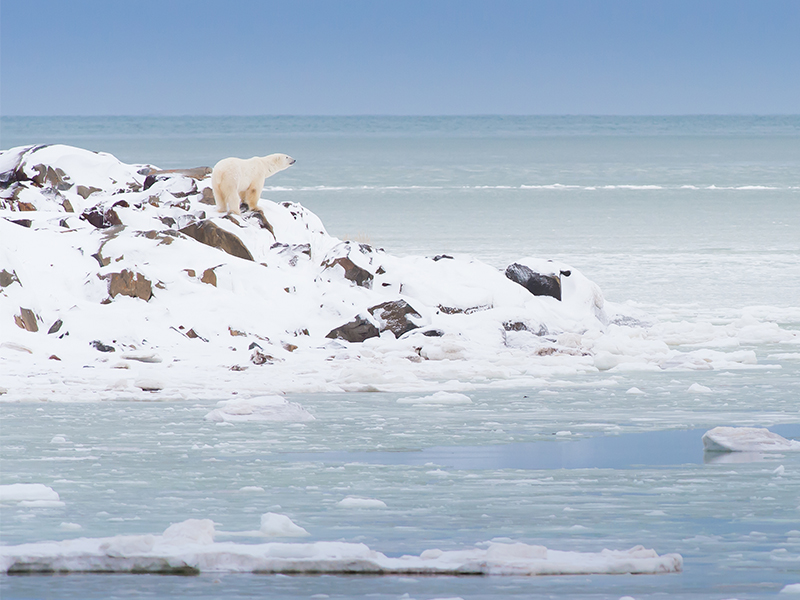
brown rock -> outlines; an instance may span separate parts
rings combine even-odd
[[[15,282],[21,284],[15,272],[16,271],[9,272],[4,269],[0,271],[0,287],[6,287],[10,285]]]
[[[356,265],[347,257],[341,257],[323,264],[326,269],[331,268],[336,265],[340,266],[344,271],[344,277],[358,286],[370,289],[372,286],[373,275],[368,271]]]
[[[213,268],[205,269],[201,278],[201,282],[212,285],[212,286],[216,287],[217,283],[217,278]]]
[[[198,202],[208,205],[215,205],[216,203],[214,197],[212,188],[204,188],[203,191],[202,196]]]
[[[109,279],[108,290],[112,299],[118,295],[122,295],[139,298],[148,301],[152,296],[152,283],[142,275],[138,273],[135,274],[126,269],[119,273],[112,273],[104,277]]]
[[[15,323],[21,328],[31,332],[38,332],[37,316],[32,310],[25,308],[20,308],[20,315],[14,315]]]
[[[76,188],[76,191],[82,198],[87,199],[89,195],[98,192],[102,191],[102,189],[91,186],[78,185]]]
[[[210,221],[206,220],[199,223],[192,223],[179,231],[201,243],[218,248],[234,256],[247,260],[254,261],[253,256],[238,236],[223,229]]]

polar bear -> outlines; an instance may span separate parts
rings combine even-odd
[[[266,178],[295,164],[295,159],[285,154],[272,154],[264,157],[253,157],[249,159],[242,159],[233,157],[220,160],[214,167],[212,171],[212,188],[217,208],[220,212],[240,214],[240,202],[245,202],[251,210],[255,210]]]

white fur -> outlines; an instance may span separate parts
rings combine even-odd
[[[251,210],[255,210],[266,178],[291,166],[296,160],[285,154],[272,154],[268,156],[243,159],[233,157],[220,160],[214,167],[212,173],[212,188],[217,208],[220,212],[240,214],[240,203],[245,202]]]

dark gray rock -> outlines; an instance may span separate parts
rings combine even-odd
[[[549,296],[561,301],[561,275],[570,276],[570,271],[561,272],[558,276],[551,274],[545,274],[537,273],[527,266],[517,263],[513,263],[507,267],[505,274],[507,278],[523,286],[535,296]]]
[[[90,345],[97,350],[101,352],[108,353],[115,352],[115,348],[113,346],[107,345],[98,340],[93,340],[95,341],[90,342]]]
[[[335,339],[342,339],[354,343],[362,342],[367,339],[374,337],[378,337],[380,332],[377,327],[365,318],[357,316],[354,320],[331,331],[326,335],[326,338]]]
[[[409,305],[406,300],[399,300],[386,302],[369,308],[368,312],[376,318],[381,325],[380,331],[390,330],[397,338],[410,331],[419,327],[410,317],[421,318],[421,315]]]

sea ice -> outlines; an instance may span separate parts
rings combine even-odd
[[[132,535],[103,538],[83,538],[0,547],[0,570],[7,573],[75,572],[162,573],[234,572],[299,574],[304,573],[366,574],[535,575],[658,573],[674,573],[682,570],[683,558],[677,554],[660,555],[639,545],[628,550],[604,550],[598,553],[550,550],[544,547],[517,543],[490,542],[479,548],[445,551],[437,549],[426,550],[418,556],[389,557],[360,543],[334,542],[245,544],[214,541],[214,523],[208,519],[192,519],[169,526],[162,535]],[[273,522],[268,513],[267,522]]]
[[[51,488],[42,484],[28,484],[18,483],[16,484],[0,485],[0,503],[16,503],[21,506],[37,507],[60,506],[65,505],[60,500],[59,494]]]
[[[277,396],[269,396],[267,397],[245,398],[237,398],[218,402],[218,407],[205,415],[205,419],[218,422],[240,422],[251,421],[298,422],[311,421],[315,418],[299,404]]]
[[[764,428],[738,427],[717,427],[703,434],[704,449],[709,452],[777,452],[800,451],[800,441],[789,440]]]
[[[337,506],[344,508],[385,508],[388,506],[382,501],[377,499],[354,497],[347,497],[337,503]]]

